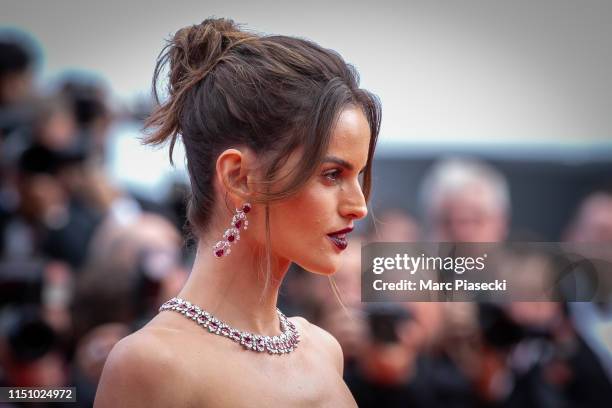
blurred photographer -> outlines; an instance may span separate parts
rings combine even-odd
[[[345,375],[346,382],[360,407],[434,407],[434,397],[431,387],[426,385],[427,377],[424,363],[419,357],[419,340],[418,329],[411,313],[407,308],[399,304],[387,303],[372,303],[365,308],[367,332],[365,343],[355,365],[346,370]]]

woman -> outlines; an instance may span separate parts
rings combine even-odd
[[[170,156],[177,135],[183,139],[192,192],[188,205],[188,222],[198,242],[196,258],[189,279],[176,298],[167,302],[146,326],[119,342],[108,357],[96,397],[96,407],[267,406],[356,406],[342,378],[343,360],[341,347],[331,335],[301,317],[286,318],[276,307],[279,286],[292,261],[311,272],[331,276],[339,267],[353,222],[367,216],[366,202],[370,188],[372,158],[379,130],[380,110],[377,98],[358,87],[357,74],[338,54],[306,40],[282,36],[264,36],[240,30],[230,19],[208,19],[200,24],[180,29],[162,52],[155,69],[154,85],[165,65],[169,62],[169,97],[152,115],[146,125],[153,130],[146,142],[157,145],[171,139]]]

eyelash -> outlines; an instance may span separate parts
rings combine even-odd
[[[333,170],[325,172],[323,175],[327,181],[334,183],[338,183],[340,181],[339,179],[343,172],[343,169],[333,169]],[[363,172],[360,172],[358,176],[360,185],[362,185],[363,181]]]
[[[342,171],[341,169],[334,169],[334,170],[326,172],[324,175],[324,177],[328,180],[333,182],[337,182],[338,181],[338,177],[341,175]],[[329,177],[332,176],[334,177]]]

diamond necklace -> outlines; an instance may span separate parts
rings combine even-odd
[[[281,334],[274,336],[267,336],[254,334],[237,330],[203,310],[198,306],[178,297],[174,297],[163,304],[159,309],[160,312],[166,310],[176,311],[188,318],[197,322],[198,325],[212,333],[226,337],[240,344],[246,349],[258,352],[262,352],[266,351],[270,354],[285,354],[294,350],[301,339],[295,325],[277,308],[276,310],[280,321]]]

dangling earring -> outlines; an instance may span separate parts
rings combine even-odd
[[[251,209],[251,203],[244,203],[241,209],[236,208],[232,219],[231,226],[225,232],[223,236],[223,240],[217,242],[213,247],[213,254],[218,258],[225,256],[230,254],[231,250],[230,248],[231,244],[237,242],[240,238],[240,228],[242,227],[246,230],[248,226],[248,222],[246,215]]]

